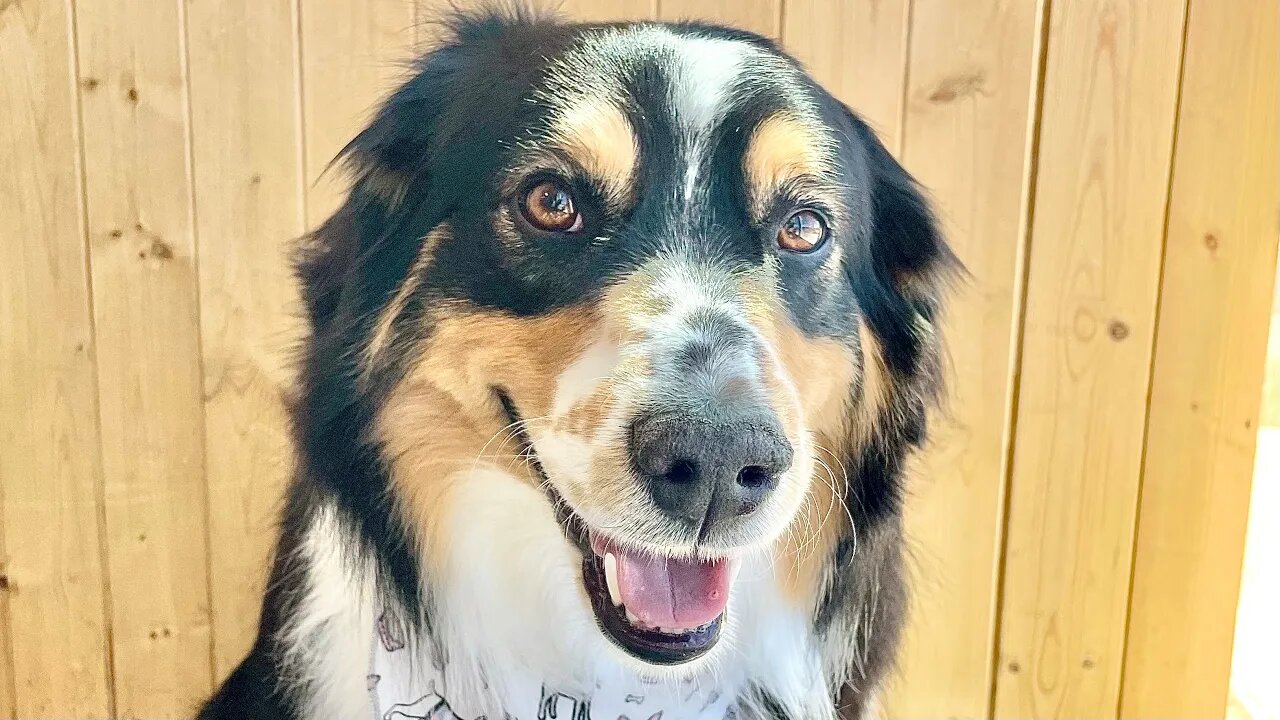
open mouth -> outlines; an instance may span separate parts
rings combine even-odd
[[[545,485],[568,539],[583,552],[583,583],[600,629],[617,646],[637,659],[653,664],[672,665],[693,661],[713,648],[721,635],[734,568],[735,559],[675,558],[630,549],[587,527],[584,521],[568,507],[549,481]],[[520,421],[521,417],[507,393],[495,390],[515,431],[515,436],[538,473],[546,476]]]
[[[668,665],[688,662],[709,651],[719,638],[724,619],[732,574],[732,560],[677,559],[629,551],[592,531],[589,553],[584,562],[584,583],[600,626],[609,638],[633,656],[651,663]]]

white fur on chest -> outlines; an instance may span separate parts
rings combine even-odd
[[[659,687],[690,699],[687,707],[673,707],[661,717],[666,720],[697,717],[711,695],[735,699],[753,685],[805,718],[831,718],[831,703],[807,616],[780,597],[772,563],[767,557],[747,558],[733,589],[724,633],[711,657],[671,669],[645,665],[623,655],[599,630],[581,584],[582,557],[566,540],[544,495],[496,467],[480,465],[455,485],[449,522],[448,569],[425,574],[434,603],[433,630],[448,656],[447,663],[431,657],[429,647],[418,648],[413,666],[421,676],[405,680],[449,698],[451,702],[499,718],[511,701],[524,703],[530,687],[551,688],[567,697],[589,697],[601,688]],[[378,611],[368,559],[345,556],[341,548],[348,546],[332,509],[320,512],[299,552],[305,553],[307,570],[299,612],[285,632],[290,686],[304,688],[301,698],[310,718],[367,720],[372,712],[370,688]],[[737,718],[753,717],[751,707],[741,707]]]

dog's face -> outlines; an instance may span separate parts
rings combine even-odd
[[[896,487],[859,487],[848,475],[867,450],[893,432],[920,433],[900,422],[923,402],[920,383],[933,365],[934,274],[949,258],[914,187],[865,126],[764,39],[723,29],[650,25],[572,26],[487,19],[463,24],[454,40],[430,55],[348,151],[357,173],[350,202],[319,234],[302,265],[319,346],[331,326],[341,328],[330,354],[346,364],[352,392],[368,410],[372,441],[388,467],[388,492],[421,550],[422,573],[450,614],[466,613],[464,597],[527,593],[547,624],[586,627],[583,642],[645,666],[686,665],[714,653],[736,595],[738,566],[752,555],[772,556],[780,595],[812,616],[830,572],[823,567],[840,536],[896,506]],[[488,617],[508,637],[528,629]]]

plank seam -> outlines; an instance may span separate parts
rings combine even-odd
[[[1004,436],[1004,454],[999,502],[998,552],[994,580],[994,600],[992,613],[986,718],[995,718],[1002,654],[1001,644],[1004,614],[1004,599],[1007,568],[1008,532],[1011,519],[1011,496],[1021,382],[1021,371],[1026,329],[1026,306],[1029,287],[1034,220],[1037,191],[1045,86],[1049,53],[1050,24],[1052,12],[1052,0],[1041,0],[1038,10],[1037,33],[1033,51],[1037,64],[1030,98],[1031,110],[1028,114],[1028,145],[1024,162],[1022,216],[1016,269],[1013,313],[1015,338],[1010,349],[1009,373],[1007,383],[1009,401]]]
[[[178,0],[178,13],[181,72],[184,98],[185,144],[185,157],[188,182],[188,215],[191,229],[193,270],[192,280],[196,330],[196,361],[199,375],[200,409],[198,420],[201,439],[201,492],[200,502],[203,508],[204,567],[206,618],[209,634],[207,645],[207,670],[210,690],[217,684],[214,621],[211,518],[208,463],[209,437],[205,413],[206,405],[204,387],[206,377],[204,351],[201,280],[199,269],[201,253],[198,217],[194,150],[195,132],[193,117],[189,17],[185,0]]]
[[[784,39],[786,15],[788,0],[779,0],[778,5],[777,12],[775,16],[776,23],[775,27],[774,38],[780,43],[784,43]]]
[[[1183,2],[1183,20],[1178,61],[1178,75],[1176,85],[1163,220],[1160,238],[1161,247],[1158,265],[1148,364],[1147,383],[1135,503],[1126,605],[1120,652],[1121,659],[1117,689],[1115,717],[1119,717],[1124,703],[1129,639],[1132,621],[1134,591],[1136,584],[1138,552],[1151,419],[1151,407],[1161,314],[1163,304],[1169,229],[1183,99],[1187,46],[1190,23],[1191,0]]]
[[[88,184],[85,154],[83,98],[80,91],[79,80],[81,76],[77,0],[65,0],[68,11],[69,50],[73,64],[73,88],[75,115],[75,139],[79,189],[78,197],[82,244],[82,271],[86,288],[87,311],[89,315],[89,344],[92,352],[91,373],[94,431],[98,447],[94,488],[102,598],[104,645],[104,678],[109,718],[118,717],[118,703],[115,672],[114,604],[107,525],[105,476],[102,466],[103,459],[102,418],[98,356],[96,298],[87,215],[88,197]]]
[[[311,212],[309,192],[311,185],[307,179],[311,177],[309,163],[309,149],[306,114],[305,34],[303,30],[303,17],[302,0],[294,0],[294,14],[296,29],[296,44],[297,87],[296,94],[299,134],[298,143],[300,152],[298,164],[301,175],[299,186],[302,199],[303,227],[307,232],[311,232]]]
[[[894,153],[898,159],[905,159],[907,127],[907,110],[911,78],[911,53],[913,38],[914,0],[907,0],[904,27],[903,47],[901,60],[902,76],[901,90],[897,112],[896,145]]]

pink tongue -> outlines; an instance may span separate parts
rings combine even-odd
[[[724,612],[728,600],[732,561],[724,559],[709,561],[667,558],[627,552],[607,540],[592,539],[598,554],[613,553],[617,559],[617,577],[619,589],[625,607],[644,624],[653,627],[695,627],[711,622]]]

